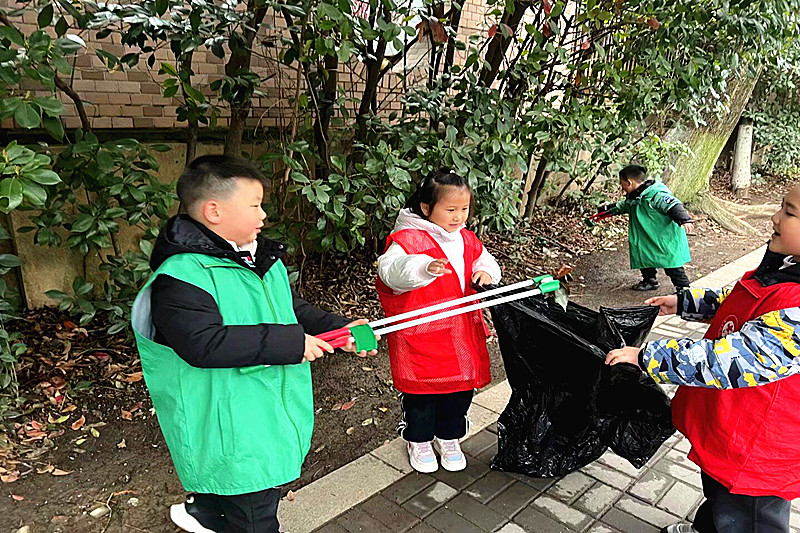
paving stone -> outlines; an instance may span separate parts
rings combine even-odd
[[[634,467],[626,460],[610,451],[608,451],[599,458],[599,461],[611,467],[632,477],[637,478],[640,474],[640,470]]]
[[[575,471],[569,474],[558,481],[544,492],[566,502],[572,501],[595,483],[594,479],[580,472]]]
[[[674,449],[667,452],[666,458],[675,463],[686,468],[695,472],[699,473],[700,471],[699,467],[694,463],[688,459],[686,453]]]
[[[509,520],[508,517],[504,517],[490,508],[466,494],[462,493],[445,504],[446,508],[451,510],[477,526],[483,530],[489,531],[493,531]]]
[[[523,483],[516,482],[499,494],[487,504],[493,509],[504,516],[511,517],[530,502],[541,492]]]
[[[542,533],[571,533],[575,531],[562,524],[542,514],[536,510],[531,508],[526,508],[514,517],[514,523],[519,524],[522,528],[520,531]],[[504,529],[499,530],[504,532]],[[517,531],[512,529],[511,531]]]
[[[497,443],[497,435],[488,431],[484,430],[467,439],[461,443],[462,450],[466,455],[476,456],[481,452],[490,446]]]
[[[426,516],[458,494],[457,490],[440,481],[436,481],[434,484],[428,487],[401,505],[404,509],[421,518]]]
[[[663,458],[654,465],[654,469],[665,473],[678,480],[686,483],[697,488],[702,488],[701,476],[695,472],[677,464],[665,457]]]
[[[421,521],[406,533],[442,533],[437,530],[431,526]]]
[[[444,507],[438,509],[425,519],[425,523],[440,531],[445,532],[474,533],[485,533],[485,531],[470,522],[453,511]]]
[[[622,491],[605,484],[598,482],[577,499],[573,504],[575,507],[585,511],[596,518],[598,518],[618,500],[623,495]]]
[[[348,531],[343,527],[339,525],[335,522],[331,522],[315,530],[311,533],[348,533]]]
[[[509,523],[504,526],[499,530],[495,533],[528,533],[522,526],[513,523]]]
[[[399,480],[382,491],[383,496],[397,504],[401,504],[420,492],[427,487],[433,484],[436,480],[429,475],[421,474],[415,472],[404,477]]]
[[[336,523],[350,533],[359,533],[366,532],[373,533],[377,531],[398,532],[402,531],[402,528],[395,528],[387,530],[387,526],[383,524],[357,507],[345,513],[336,519]]]
[[[658,471],[654,470],[649,470],[627,491],[631,494],[651,504],[655,504],[667,491],[675,482],[674,478],[669,477]]]
[[[572,507],[561,501],[551,497],[545,494],[535,499],[531,505],[531,507],[552,518],[574,530],[578,531],[582,531],[589,526],[592,521],[592,517]],[[519,521],[515,516],[515,521]]]
[[[514,478],[508,474],[497,471],[489,471],[486,475],[480,478],[472,484],[465,488],[463,492],[482,503],[486,503],[514,482]]]
[[[486,448],[475,456],[478,460],[487,464],[491,465],[493,458],[497,454],[498,448],[497,442],[494,442],[493,444]]]
[[[448,471],[440,467],[438,471],[432,474],[433,477],[459,490],[463,490],[467,486],[471,484],[477,479],[483,476],[489,471],[489,467],[484,463],[477,460],[470,462],[468,458],[467,468],[461,471],[453,472]]]
[[[688,516],[701,500],[703,496],[702,492],[696,488],[680,482],[676,482],[658,503],[658,507],[667,511],[680,517]]]
[[[688,454],[691,448],[690,442],[685,438],[680,438],[673,447],[674,449],[679,451],[684,455]]]
[[[663,528],[680,520],[677,516],[668,513],[649,504],[626,495],[621,498],[616,504],[615,507],[653,525]]]
[[[591,476],[596,479],[621,490],[626,490],[635,480],[629,476],[598,462],[594,462],[580,469],[580,471]]]
[[[800,515],[796,512],[792,512],[790,516],[790,526],[800,528]]]
[[[398,505],[379,494],[367,500],[358,506],[361,510],[365,512],[388,527],[397,530],[405,530],[418,522],[418,518]]]
[[[621,533],[616,529],[610,526],[598,522],[589,529],[586,533]]]
[[[488,431],[495,434],[496,435],[498,431],[497,424],[497,422],[495,422],[484,428]]]
[[[602,522],[626,533],[659,533],[660,529],[649,524],[625,512],[615,508],[611,508],[602,518]]]
[[[559,478],[542,478],[534,477],[523,474],[511,473],[511,477],[532,487],[542,492],[546,491],[550,487],[557,482]]]

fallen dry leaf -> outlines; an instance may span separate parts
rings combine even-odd
[[[50,464],[49,463],[46,467],[39,469],[37,469],[37,474],[41,474],[48,473],[52,472],[54,470],[54,466]]]
[[[367,426],[373,424],[374,421],[373,418],[369,418],[362,421],[361,425],[363,426]]]
[[[286,498],[289,501],[294,501],[295,499],[295,495],[294,491],[290,490],[291,491],[288,491]]]
[[[82,416],[72,424],[71,427],[72,430],[78,430],[84,425],[86,421],[85,416]]]
[[[143,374],[141,371],[125,375],[124,380],[125,381],[129,383],[137,382],[143,379]]]
[[[326,445],[323,444],[314,450],[314,453],[318,453],[325,449]]]
[[[353,398],[353,399],[347,402],[342,405],[341,410],[345,411],[350,409],[354,406],[356,402],[356,398]]]
[[[126,443],[125,439],[123,439],[117,444],[117,448],[122,449],[122,448],[126,448]]]
[[[0,480],[4,483],[9,483],[17,481],[19,478],[19,472],[15,472],[8,475],[0,475]]]
[[[56,468],[51,473],[52,475],[57,476],[64,476],[69,475],[73,472],[71,471],[66,471]]]
[[[332,411],[341,410],[343,405],[342,403],[336,403],[331,409]]]
[[[100,434],[100,433],[97,429],[93,428],[90,428],[90,432],[93,437],[98,438],[99,438]]]
[[[16,501],[21,501],[25,500],[25,497],[20,495],[12,494],[11,495],[12,499],[13,499]]]
[[[347,428],[346,433],[348,435],[354,434],[353,433],[355,429],[352,425],[351,427]]]
[[[133,416],[132,413],[123,409],[121,411],[121,415],[122,419],[127,420],[132,420]]]

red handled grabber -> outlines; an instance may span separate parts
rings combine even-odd
[[[383,335],[411,327],[443,319],[481,309],[557,290],[561,284],[549,275],[535,278],[433,305],[356,326],[342,328],[317,335],[316,338],[326,341],[334,348],[342,348],[353,338],[357,351],[369,351],[377,348],[376,336]],[[445,311],[442,310],[524,288],[535,286],[533,289],[483,301],[474,304]],[[411,320],[421,315],[429,315]]]
[[[609,211],[601,211],[585,219],[584,221],[587,226],[592,227],[597,223],[609,218],[614,215]]]

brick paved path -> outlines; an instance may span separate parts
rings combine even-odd
[[[451,473],[442,469],[431,475],[412,472],[362,503],[347,511],[316,531],[320,533],[372,532],[447,533],[516,533],[529,532],[540,533],[577,532],[600,533],[656,533],[666,525],[692,518],[702,499],[699,468],[685,458],[689,448],[688,441],[676,432],[646,466],[638,470],[611,451],[606,452],[599,460],[562,478],[544,479],[489,470],[489,465],[497,449],[496,423],[463,442],[462,447],[468,458],[468,467],[464,472]],[[654,328],[650,338],[685,337],[701,338],[707,326],[670,318]],[[800,508],[793,510],[792,521],[793,531],[800,532]],[[664,387],[671,396],[676,387]]]

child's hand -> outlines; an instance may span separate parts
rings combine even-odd
[[[635,365],[638,367],[638,359],[640,348],[627,346],[620,349],[610,351],[607,355],[605,362],[608,365],[614,365],[620,363],[627,363]]]
[[[431,274],[437,276],[451,273],[452,271],[446,268],[449,261],[445,259],[436,259],[430,263],[427,267],[427,271]]]
[[[692,235],[694,232],[694,224],[690,222],[684,224],[683,227],[687,235]]]
[[[677,295],[669,295],[667,296],[661,296],[650,298],[643,302],[647,305],[659,306],[659,316],[677,314],[677,302],[678,298]]]
[[[491,276],[487,273],[483,271],[477,271],[473,273],[471,281],[476,284],[480,286],[486,285],[487,284],[491,284],[492,280]]]
[[[312,361],[323,356],[324,352],[333,353],[333,348],[325,341],[316,338],[307,334],[305,336],[305,347],[303,357],[305,361]]]
[[[361,357],[365,357],[368,355],[373,355],[377,354],[377,350],[372,350],[369,352],[363,350],[357,353],[355,343],[353,339],[349,338],[347,344],[341,349],[347,352],[356,353],[357,356]],[[367,319],[358,319],[344,326],[349,328],[355,326],[367,324]],[[376,339],[379,341],[381,339],[380,335],[376,335]]]

